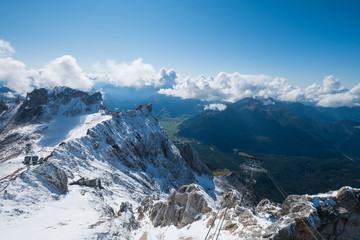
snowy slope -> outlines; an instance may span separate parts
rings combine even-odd
[[[14,158],[7,159],[1,165],[0,202],[1,231],[10,238],[30,235],[35,238],[46,239],[49,235],[61,233],[64,239],[75,238],[91,237],[101,233],[115,224],[113,231],[119,232],[123,223],[116,215],[122,202],[130,202],[136,207],[145,196],[154,195],[164,198],[173,189],[189,183],[195,182],[198,177],[180,155],[179,151],[168,139],[151,110],[151,105],[121,113],[108,113],[102,109],[95,113],[91,112],[85,115],[82,110],[75,115],[63,114],[71,112],[63,109],[73,108],[74,104],[69,100],[70,105],[57,108],[61,113],[48,114],[52,108],[49,104],[44,106],[45,112],[30,124],[22,124],[5,133],[5,137],[15,131],[23,136],[38,131],[38,135],[31,139],[36,154],[43,157],[47,157],[48,162],[41,166],[34,166],[26,167],[21,164],[23,153]],[[90,179],[97,178],[101,180],[104,189],[94,189],[67,184],[82,177]],[[14,230],[20,225],[23,229],[21,233]],[[80,231],[70,231],[84,228],[85,235]],[[54,214],[51,221],[46,220],[49,216]]]
[[[27,95],[26,100],[18,99],[14,101],[6,101],[7,109],[0,114],[0,161],[1,165],[0,172],[0,182],[4,179],[12,178],[14,173],[19,174],[25,169],[21,163],[25,155],[24,148],[27,143],[33,144],[35,152],[39,157],[47,157],[59,143],[78,137],[85,135],[87,128],[94,126],[99,123],[110,118],[107,114],[102,102],[100,93],[95,93],[91,94],[64,87],[57,87],[51,91],[44,89],[37,89]]]

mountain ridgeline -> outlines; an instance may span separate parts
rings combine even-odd
[[[237,150],[245,152],[310,157],[321,159],[339,159],[344,158],[360,160],[360,121],[358,113],[360,108],[343,108],[339,109],[323,108],[304,105],[300,103],[289,103],[249,98],[246,98],[230,105],[223,111],[214,112],[212,111],[206,111],[187,120],[181,125],[179,135],[190,138],[194,138],[203,141],[208,144],[213,145],[226,152],[230,152]],[[340,111],[344,112],[343,116]]]

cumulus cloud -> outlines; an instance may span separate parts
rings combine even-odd
[[[25,64],[21,62],[8,57],[9,58],[0,58],[0,81],[6,82],[6,86],[20,94],[24,94],[32,89],[32,84],[33,78],[37,76],[37,72],[34,70],[27,70]]]
[[[10,43],[4,40],[0,39],[0,57],[10,57],[11,55],[15,53],[15,51],[13,47],[12,47]]]
[[[220,100],[230,102],[234,102],[246,97],[254,97],[259,96],[267,98],[275,98],[286,101],[297,101],[303,99],[304,95],[300,88],[290,86],[284,78],[278,78],[272,79],[268,76],[264,75],[245,75],[238,73],[233,73],[231,74],[222,72],[214,77],[207,77],[201,76],[194,78],[180,76],[176,78],[175,85],[171,88],[163,88],[159,90],[159,93],[180,97],[185,99],[188,98],[195,98],[206,101]]]
[[[168,70],[164,68],[161,68],[158,75],[159,75],[157,82],[156,80],[156,85],[158,86],[167,87],[171,87],[176,84],[177,75],[175,71],[175,70],[172,69]]]
[[[143,62],[143,59],[139,58],[130,63],[131,64],[125,63],[117,63],[113,60],[107,60],[105,66],[99,63],[95,64],[94,68],[99,74],[99,78],[112,84],[116,86],[127,87],[132,86],[136,87],[140,87],[146,85],[154,85],[156,81],[156,72],[153,66],[149,64]]]
[[[277,99],[283,101],[305,101],[314,102],[320,106],[328,107],[349,106],[360,106],[360,83],[349,90],[341,85],[340,80],[331,75],[325,77],[320,85],[315,83],[305,88],[291,85],[285,78],[277,77],[273,78],[266,75],[248,75],[237,73],[231,73],[221,72],[214,76],[205,76],[191,77],[178,74],[175,70],[162,68],[158,71],[150,64],[139,58],[129,63],[118,63],[113,60],[108,60],[103,64],[97,62],[94,66],[95,74],[85,74],[72,56],[67,55],[57,58],[38,69],[30,69],[22,62],[11,58],[15,51],[9,42],[0,39],[0,81],[5,82],[5,86],[23,95],[34,88],[52,88],[56,86],[66,86],[83,90],[90,90],[95,81],[107,82],[116,86],[127,87],[133,87],[154,86],[162,94],[179,97],[186,99],[192,98],[207,101],[218,101],[235,102],[246,97],[257,97]],[[208,105],[206,109],[216,109],[221,110],[224,106],[216,105]]]
[[[215,104],[217,103],[213,104],[205,105],[204,110],[212,110],[221,111],[225,110],[227,106],[224,104]]]
[[[331,94],[320,95],[318,102],[317,100],[317,105],[325,107],[332,107],[349,106],[347,107],[356,106],[360,106],[360,83],[355,86],[349,90],[338,92]]]
[[[340,80],[331,75],[324,77],[322,85],[317,84],[313,84],[306,88],[304,90],[305,99],[312,102],[316,102],[317,106],[329,107],[350,106],[348,107],[355,106],[360,106],[360,84],[358,84],[352,88],[348,89],[341,85]]]
[[[76,61],[72,56],[66,55],[58,58],[46,64],[40,69],[35,69],[27,68],[23,62],[14,59],[10,56],[14,51],[10,44],[4,40],[0,40],[0,81],[5,82],[5,86],[22,95],[23,95],[35,88],[52,88],[56,86],[66,86],[83,90],[90,90],[93,85],[93,81],[85,75],[78,65]]]
[[[139,58],[129,63],[117,63],[113,60],[107,60],[105,64],[97,63],[94,66],[94,68],[97,73],[91,76],[94,79],[107,82],[116,86],[125,87],[136,87],[151,86],[160,87],[158,86],[167,87],[172,87],[177,77],[175,70],[172,69],[168,70],[162,67],[157,73],[154,67],[150,64],[144,62],[143,58]]]
[[[329,107],[348,106],[356,106],[360,105],[360,83],[351,89],[348,89],[341,85],[340,80],[331,75],[324,77],[322,84],[312,84],[304,89],[297,86],[293,86],[287,82],[286,78],[274,78],[264,75],[245,75],[238,73],[226,73],[222,72],[214,77],[211,76],[207,77],[201,76],[194,78],[178,75],[172,88],[160,88],[159,93],[167,95],[180,97],[184,99],[195,98],[206,101],[211,101],[218,100],[230,102],[235,102],[246,97],[255,97],[272,98],[284,101],[303,101],[314,102],[319,106]]]
[[[78,65],[75,58],[69,55],[65,55],[54,60],[48,63],[42,68],[38,70],[38,76],[34,80],[33,85],[38,88],[42,87],[47,88],[52,88],[56,86],[67,86],[73,88],[85,90],[90,90],[93,85],[93,81],[89,79],[86,75]]]

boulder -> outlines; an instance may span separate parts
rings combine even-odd
[[[56,190],[60,192],[58,193],[64,194],[68,192],[68,185],[67,187],[68,182],[68,178],[66,174],[62,169],[51,163],[49,163],[39,167],[34,171],[45,184],[43,185],[47,186],[51,190],[55,189]]]
[[[157,201],[151,198],[147,198],[143,201],[139,210],[139,214],[143,214],[143,212],[147,212],[151,221],[155,227],[160,226],[167,226],[174,225],[178,227],[182,227],[193,222],[202,216],[200,215],[211,211],[211,209],[208,205],[204,196],[205,192],[198,186],[193,184],[183,186],[176,191],[172,192],[169,196],[166,202],[161,201]]]

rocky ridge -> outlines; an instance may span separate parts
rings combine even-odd
[[[36,143],[43,135],[51,121],[58,118],[75,117],[79,118],[82,116],[100,112],[101,111],[106,111],[102,101],[101,93],[88,93],[65,87],[57,87],[52,90],[42,89],[36,89],[26,95],[25,99],[18,98],[13,101],[1,101],[3,111],[0,114],[0,150],[3,154],[0,155],[0,162],[4,162],[21,154],[26,144],[31,143]]]

